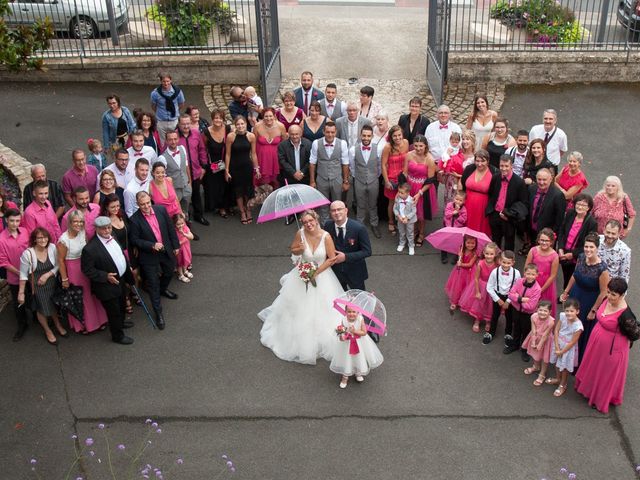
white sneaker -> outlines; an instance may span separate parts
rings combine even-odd
[[[397,252],[402,252],[404,250],[405,246],[403,245],[399,245],[397,248]]]
[[[413,256],[415,252],[415,251],[414,247],[409,247],[409,248],[408,252],[410,256]]]

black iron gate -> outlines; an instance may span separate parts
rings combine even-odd
[[[435,101],[438,106],[443,103],[443,91],[447,76],[447,69],[451,18],[451,0],[429,0],[428,25],[427,62],[427,82]]]
[[[281,83],[281,72],[280,49],[278,19],[277,0],[255,0],[256,10],[259,55],[261,74],[262,92],[262,97],[265,105],[271,105],[273,104]]]

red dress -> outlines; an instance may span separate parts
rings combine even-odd
[[[473,278],[475,263],[468,268],[460,267],[456,265],[452,271],[445,286],[445,290],[451,305],[457,305],[459,302],[463,292]],[[473,254],[467,252],[462,256],[461,263],[465,264],[470,262]]]
[[[551,274],[552,265],[556,258],[558,258],[558,254],[554,249],[551,254],[544,256],[540,254],[537,245],[531,249],[531,260],[538,268],[538,273],[537,282],[542,287],[545,283]],[[557,294],[556,283],[554,280],[548,288],[541,293],[540,300],[546,300],[550,301],[552,305],[551,312],[551,316],[556,317],[557,303]]]
[[[389,181],[397,186],[399,173],[401,173],[403,169],[405,156],[409,152],[404,152],[406,153],[389,154],[387,164],[387,174]],[[397,193],[397,189],[387,189],[385,186],[384,191],[385,197],[389,199],[394,199]]]
[[[629,340],[620,331],[618,325],[618,318],[625,310],[621,310],[605,315],[604,310],[608,302],[604,300],[596,313],[597,323],[590,336],[585,353],[576,376],[575,383],[576,391],[588,399],[589,405],[593,405],[603,413],[607,413],[610,404],[619,405],[623,403],[624,390],[629,359]]]
[[[465,182],[466,196],[465,204],[467,211],[467,227],[486,234],[491,238],[491,231],[488,219],[485,214],[489,199],[488,193],[492,177],[491,171],[487,170],[481,180],[477,183],[475,172],[471,173]]]
[[[270,141],[264,136],[257,137],[256,153],[260,169],[261,177],[258,184],[268,184],[276,182],[280,171],[278,157],[278,146],[282,139],[282,136],[276,136]]]
[[[586,177],[582,171],[575,175],[571,176],[569,172],[569,166],[565,164],[565,166],[560,173],[556,178],[556,183],[565,190],[568,190],[573,187],[579,185],[580,187],[574,196],[580,193],[584,190],[589,186],[589,182],[587,181]],[[567,210],[573,208],[573,202],[567,202]]]
[[[475,275],[475,269],[472,269],[471,278],[466,288],[465,288],[459,301],[460,310],[470,315],[477,320],[482,321],[490,321],[493,309],[493,302],[486,289],[487,281],[491,272],[496,266],[496,264],[488,265],[485,260],[481,260],[478,265],[480,272],[478,286],[481,296],[480,300],[476,298]]]

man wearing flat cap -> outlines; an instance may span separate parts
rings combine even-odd
[[[133,284],[134,280],[129,263],[120,245],[111,234],[112,230],[111,220],[105,216],[99,216],[94,221],[96,235],[87,243],[82,252],[81,259],[81,270],[90,280],[92,293],[100,300],[106,312],[113,342],[125,345],[133,344],[133,339],[125,335],[124,329],[132,327],[134,323],[126,321],[126,283]]]

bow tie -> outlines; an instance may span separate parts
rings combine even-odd
[[[523,153],[515,152],[515,155],[519,157],[525,157],[526,155],[526,153]]]
[[[401,200],[400,203],[405,204],[408,202],[405,200]]]
[[[180,151],[178,150],[177,150],[173,152],[170,152],[172,155],[173,156],[179,155]]]
[[[334,104],[333,103],[329,103],[328,102],[327,107],[329,107],[333,108],[334,106]]]
[[[136,156],[141,156],[144,154],[141,152],[135,152],[134,155],[134,156],[138,157]]]
[[[442,125],[442,124],[438,127],[441,129],[448,129],[448,124]]]
[[[509,181],[508,177],[504,176],[502,178],[502,182],[507,182]]]
[[[503,272],[505,271],[501,272],[501,275],[504,276],[510,276],[509,272]]]
[[[371,149],[371,147],[369,146],[362,146],[362,150],[365,151],[370,151]]]
[[[327,147],[333,147],[333,145],[331,144],[325,143],[324,146]]]

